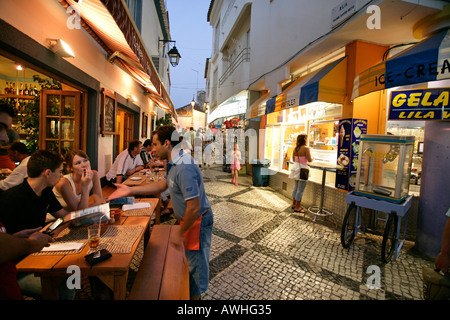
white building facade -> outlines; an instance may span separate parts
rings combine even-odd
[[[0,86],[2,90],[2,98],[14,103],[20,113],[23,108],[17,101],[31,101],[35,98],[19,94],[19,87],[26,84],[35,86],[41,97],[41,102],[50,96],[41,83],[34,82],[33,76],[37,75],[43,80],[60,84],[59,91],[51,94],[59,97],[56,101],[66,101],[61,110],[69,110],[53,114],[44,106],[38,116],[40,121],[38,148],[52,149],[63,154],[70,149],[81,149],[86,151],[90,158],[92,167],[98,170],[101,177],[105,176],[116,156],[134,139],[144,140],[150,137],[152,121],[168,112],[177,117],[170,96],[170,82],[167,52],[172,45],[170,35],[169,23],[164,1],[122,0],[51,0],[32,2],[20,0],[0,2]],[[74,56],[68,58],[55,50],[56,40],[62,40],[71,47]],[[6,83],[13,84],[17,89],[14,94],[3,95]],[[18,118],[15,127],[25,142],[28,133],[21,130],[21,124]],[[22,65],[24,71],[15,71],[18,64]]]

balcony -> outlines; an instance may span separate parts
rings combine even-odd
[[[224,72],[220,78],[219,81],[219,86],[222,86],[225,82],[233,73],[243,62],[248,62],[250,59],[250,48],[244,48],[236,57],[233,61],[231,61],[229,66]]]

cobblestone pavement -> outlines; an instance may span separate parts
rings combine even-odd
[[[350,249],[344,249],[340,242],[340,230],[332,223],[317,220],[314,225],[312,216],[295,213],[291,208],[292,200],[268,187],[253,187],[251,176],[239,176],[239,187],[231,184],[231,174],[222,171],[220,166],[203,170],[205,189],[212,206],[214,214],[214,224],[210,264],[210,283],[209,288],[202,298],[206,300],[215,299],[238,299],[252,300],[256,299],[287,300],[299,299],[316,300],[422,300],[422,266],[433,266],[433,262],[413,249],[414,243],[406,241],[397,259],[387,264],[382,263],[380,255],[382,236],[367,234],[358,234]],[[380,275],[378,283],[373,277],[379,269]],[[368,284],[380,287],[370,289]]]
[[[222,171],[220,166],[202,169],[206,193],[213,208],[214,222],[210,263],[210,284],[207,292],[202,295],[202,300],[400,300],[421,300],[423,291],[421,271],[424,266],[433,266],[433,261],[416,251],[413,242],[406,241],[397,259],[387,264],[382,263],[380,254],[382,237],[374,234],[358,234],[350,249],[344,249],[340,242],[340,228],[336,228],[336,224],[318,219],[314,225],[312,216],[294,213],[291,207],[292,200],[268,187],[253,187],[251,176],[239,176],[239,186],[231,185],[231,174]],[[129,275],[128,287],[131,288],[142,254],[142,242]],[[162,224],[175,224],[173,216],[162,216]],[[85,290],[79,293],[78,299],[90,299]],[[378,270],[380,275],[378,283],[374,277]],[[378,287],[369,289],[368,284]]]

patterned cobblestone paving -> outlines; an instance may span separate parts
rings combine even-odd
[[[211,269],[209,290],[202,296],[203,300],[256,300],[260,299],[283,300],[303,299],[308,300],[422,300],[422,284],[421,271],[423,266],[433,266],[432,261],[415,251],[413,242],[406,241],[398,258],[387,264],[382,263],[380,255],[382,237],[371,234],[358,234],[350,249],[344,249],[340,242],[340,230],[333,223],[318,220],[314,225],[312,216],[294,213],[290,206],[292,201],[268,187],[254,187],[250,176],[239,176],[239,187],[231,184],[231,176],[217,167],[203,170],[206,192],[212,205],[215,218],[212,242],[210,269]],[[379,288],[369,288],[368,284],[379,284],[373,280],[373,267],[380,271]]]
[[[267,187],[254,187],[250,176],[239,176],[239,186],[231,185],[231,174],[222,171],[220,167],[202,168],[206,191],[214,212],[214,223],[210,264],[210,284],[207,292],[202,295],[202,300],[422,300],[422,282],[421,271],[423,266],[433,266],[433,262],[413,249],[415,243],[406,241],[398,258],[387,264],[382,263],[380,255],[382,237],[368,233],[358,234],[350,249],[344,249],[340,242],[340,231],[334,223],[318,219],[314,225],[312,216],[294,213],[291,207],[291,200]],[[128,289],[130,289],[139,266],[143,247],[142,242],[129,273]],[[371,280],[371,267],[380,271],[379,288],[369,288],[367,284],[379,284]],[[91,299],[89,292],[89,285],[86,280],[83,290],[77,294],[77,299]],[[162,224],[175,224],[175,219],[171,216],[162,216]]]

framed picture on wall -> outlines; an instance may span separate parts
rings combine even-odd
[[[142,115],[142,130],[141,137],[143,138],[147,138],[148,132],[148,115],[143,112]]]
[[[102,91],[101,114],[101,135],[112,135],[116,134],[116,122],[117,102],[115,93],[103,88]]]

